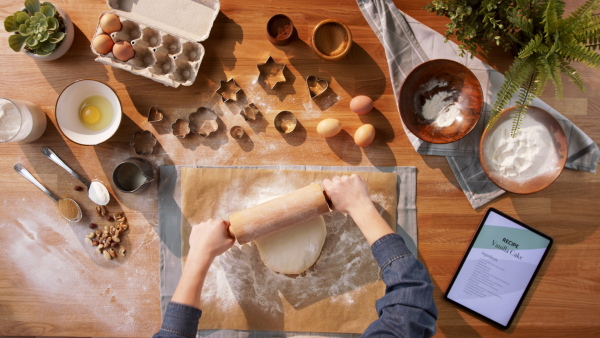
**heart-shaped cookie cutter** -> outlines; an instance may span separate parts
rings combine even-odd
[[[148,112],[147,118],[148,122],[154,123],[155,122],[159,122],[163,120],[164,116],[162,112],[156,107],[151,107]]]
[[[311,99],[314,99],[326,92],[329,87],[328,82],[327,80],[318,78],[313,75],[311,75],[306,78],[306,82],[307,86]]]

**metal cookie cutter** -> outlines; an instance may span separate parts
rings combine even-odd
[[[190,124],[188,121],[181,119],[177,119],[172,125],[173,135],[174,135],[179,138],[185,138],[190,132]]]
[[[162,112],[156,107],[151,107],[148,112],[147,118],[148,122],[158,122],[162,121],[164,116]]]
[[[270,55],[266,62],[261,64],[257,64],[257,66],[259,73],[258,81],[265,82],[272,90],[279,82],[286,82],[287,80],[284,74],[285,64],[275,62],[273,58]]]
[[[200,136],[207,137],[213,132],[218,131],[218,121],[217,123],[218,116],[215,112],[205,107],[201,107],[195,112],[189,115],[189,119],[190,129],[192,133],[199,134]]]
[[[221,95],[223,102],[234,101],[238,101],[238,94],[242,89],[237,84],[233,78],[226,81],[220,80],[220,87],[216,91],[217,94]]]
[[[316,76],[311,75],[306,78],[307,87],[311,98],[314,99],[321,95],[322,94],[327,91],[328,87],[328,81],[326,80],[317,78]]]
[[[130,142],[130,147],[134,148],[137,155],[147,155],[152,154],[154,147],[158,141],[151,132],[146,130],[136,131],[133,136]]]
[[[240,113],[244,118],[247,121],[252,120],[252,121],[256,120],[258,114],[260,114],[259,110],[253,103],[249,103]]]

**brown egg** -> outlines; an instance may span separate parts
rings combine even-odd
[[[359,114],[365,114],[372,110],[374,104],[372,99],[367,96],[363,95],[360,95],[353,98],[350,103],[350,108],[354,113]]]
[[[109,35],[105,34],[100,34],[93,38],[92,45],[93,49],[97,52],[101,54],[106,54],[110,52],[112,50],[114,43],[112,39]]]
[[[317,126],[317,132],[320,136],[327,137],[332,137],[336,135],[341,131],[342,127],[340,121],[336,119],[329,118],[321,121]]]
[[[124,61],[126,61],[132,58],[135,54],[134,48],[133,47],[129,42],[125,41],[120,41],[116,43],[115,44],[112,51],[114,56],[119,60]]]
[[[100,26],[103,31],[108,34],[119,31],[120,30],[122,26],[119,17],[111,13],[107,13],[102,16],[100,20]]]
[[[375,136],[375,128],[370,124],[366,124],[360,127],[359,127],[355,133],[354,138],[355,143],[360,147],[366,147],[371,144]]]

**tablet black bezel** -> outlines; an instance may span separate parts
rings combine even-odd
[[[544,261],[553,244],[553,239],[549,236],[498,210],[494,208],[488,208],[480,223],[478,228],[471,241],[461,261],[444,294],[444,299],[449,302],[492,323],[502,329],[508,329],[512,323],[517,313]],[[550,241],[533,274],[528,283],[508,322],[504,325],[469,308],[449,298],[448,295],[453,286],[455,281],[461,270],[484,224],[491,212],[494,212],[501,216],[546,239]]]

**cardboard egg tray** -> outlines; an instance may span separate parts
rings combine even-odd
[[[96,61],[118,68],[126,70],[134,74],[146,77],[168,86],[174,87],[191,85],[195,80],[205,53],[204,47],[199,43],[207,38],[220,8],[219,0],[171,0],[167,1],[155,0],[108,0],[107,4],[112,9],[100,15],[94,37],[103,33],[99,25],[101,16],[107,13],[113,13],[120,18],[122,26],[121,30],[110,35],[114,42],[127,41],[131,43],[135,51],[135,57],[125,62],[115,58],[112,52],[105,54],[100,54],[91,46],[92,51],[97,55]]]

